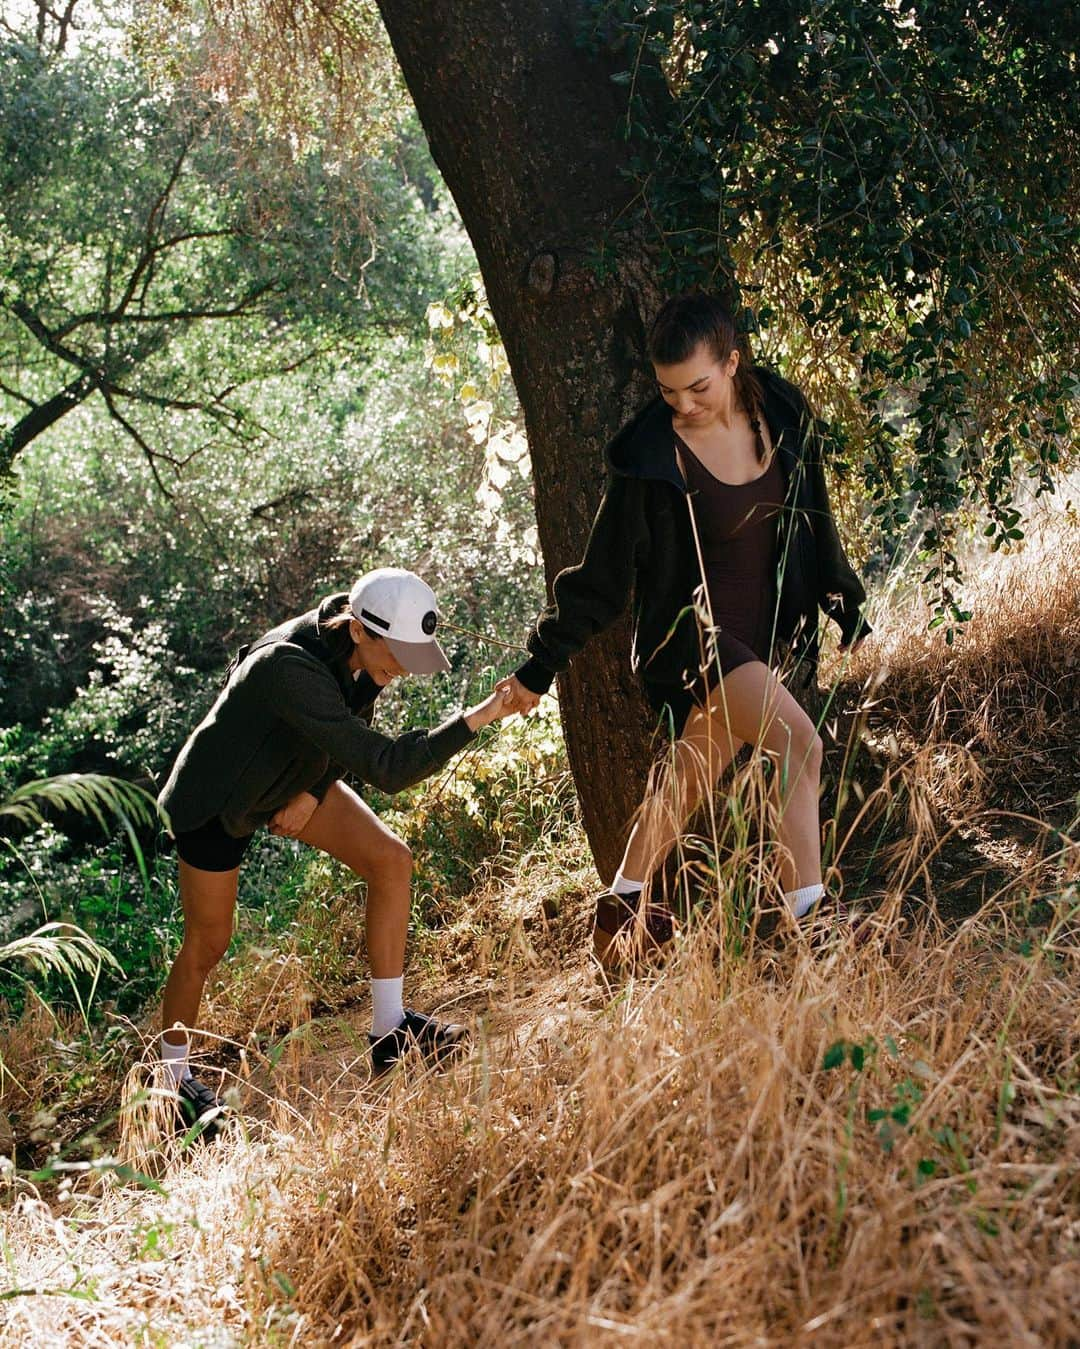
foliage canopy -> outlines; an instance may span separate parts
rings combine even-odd
[[[957,566],[950,542],[958,518],[974,508],[996,546],[1020,537],[1019,485],[1030,478],[1037,492],[1048,491],[1069,448],[1078,384],[1080,222],[1076,215],[1080,126],[1076,96],[1078,22],[1074,10],[1017,0],[953,0],[913,6],[830,0],[754,0],[737,6],[686,0],[615,0],[604,6],[600,41],[621,45],[628,67],[614,78],[629,87],[628,136],[638,147],[634,170],[671,289],[714,284],[742,297],[744,325],[835,413],[851,437],[876,517],[893,537],[918,513],[929,570],[948,613]]]
[[[157,473],[163,462],[175,469],[211,441],[231,441],[240,452],[262,434],[247,395],[259,381],[336,353],[361,354],[371,333],[418,323],[439,271],[408,183],[409,135],[399,124],[395,141],[374,154],[370,146],[348,149],[313,140],[302,149],[196,83],[153,88],[141,63],[88,41],[72,54],[12,39],[0,51],[0,399],[7,424],[0,429],[0,468],[7,466],[33,439],[96,393],[114,423],[142,449]]]

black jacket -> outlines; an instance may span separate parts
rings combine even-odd
[[[326,622],[344,609],[346,594],[329,595],[318,608],[279,626],[237,654],[217,701],[183,747],[158,800],[169,816],[173,833],[190,831],[219,816],[227,833],[239,837],[251,833],[300,792],[308,791],[321,800],[332,782],[346,771],[386,792],[395,793],[429,776],[474,738],[463,717],[458,715],[436,729],[410,731],[391,739],[369,726],[378,686],[365,674],[354,680],[347,662],[353,645],[346,630],[327,627]]]
[[[516,673],[530,691],[544,693],[590,638],[616,621],[633,593],[634,638],[631,660],[651,702],[658,708],[697,677],[702,646],[692,598],[701,581],[691,530],[685,483],[677,465],[670,407],[658,396],[621,430],[608,447],[609,483],[591,531],[582,563],[558,573],[553,586],[553,602],[544,610],[527,642],[531,657]],[[817,661],[819,607],[838,623],[844,645],[869,631],[861,612],[866,592],[845,557],[829,505],[821,460],[821,433],[800,390],[770,371],[758,369],[764,392],[764,411],[786,482],[786,505],[778,535],[777,634],[802,660]]]

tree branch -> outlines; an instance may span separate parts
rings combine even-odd
[[[88,397],[100,383],[93,373],[84,373],[43,404],[37,405],[0,438],[0,471],[4,471],[10,466],[17,454],[33,440]]]
[[[18,390],[8,385],[4,381],[0,381],[0,391],[9,397],[23,403],[33,410],[38,406],[32,399],[23,394]],[[0,356],[0,367],[3,363],[3,359]]]
[[[37,339],[40,344],[60,359],[74,365],[85,372],[99,373],[97,364],[61,343],[52,331],[22,300],[16,299],[7,306],[11,311]]]
[[[236,305],[226,308],[186,309],[163,311],[152,313],[125,313],[100,311],[84,314],[55,331],[57,336],[65,336],[78,327],[88,323],[100,323],[112,327],[155,323],[193,321],[204,319],[222,319],[242,316],[249,311],[255,302],[274,287],[268,282],[247,293]]]
[[[57,34],[54,46],[55,54],[62,54],[66,48],[69,29],[73,24],[73,12],[79,0],[68,0],[63,12],[59,13],[53,7],[47,7],[47,12],[57,25]]]
[[[194,138],[194,129],[186,138],[174,163],[164,186],[152,205],[147,217],[142,251],[117,307],[117,314],[122,314],[131,302],[143,273],[151,264],[157,251],[154,236]]]
[[[169,458],[161,455],[152,448],[134,425],[123,416],[116,407],[109,391],[103,388],[102,393],[110,414],[142,451],[148,463],[157,485],[165,497],[171,499],[173,494],[162,481],[157,465],[158,457]]]

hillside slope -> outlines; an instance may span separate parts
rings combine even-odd
[[[818,949],[787,927],[745,921],[764,867],[753,823],[688,846],[686,887],[697,907],[665,965],[607,982],[586,955],[593,872],[569,812],[566,778],[544,754],[524,763],[500,821],[470,816],[468,785],[437,784],[409,826],[462,861],[480,833],[490,854],[471,885],[447,886],[429,860],[409,967],[412,997],[476,1025],[472,1054],[448,1070],[369,1080],[361,927],[356,892],[320,864],[288,945],[250,948],[215,987],[208,1021],[225,1040],[207,1051],[244,1114],[218,1144],[182,1155],[158,1149],[149,1107],[135,1103],[119,1151],[161,1188],[135,1183],[106,1157],[46,1183],[9,1175],[2,1344],[694,1345],[1071,1344],[1080,1318],[1080,911],[1075,712],[1080,627],[1075,534],[1058,534],[1051,568],[1038,546],[1003,563],[969,631],[951,648],[918,634],[923,622],[897,604],[874,650],[837,674],[830,794],[840,813],[829,835],[847,896],[871,916],[863,945],[838,932]],[[746,772],[719,800],[754,801]],[[524,828],[550,808],[551,827]]]

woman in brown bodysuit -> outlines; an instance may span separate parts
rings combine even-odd
[[[822,747],[815,725],[772,669],[784,649],[812,668],[816,660],[818,608],[839,622],[843,647],[862,639],[868,630],[860,612],[866,594],[843,554],[825,492],[818,431],[800,392],[777,375],[744,362],[731,316],[714,297],[697,291],[667,302],[654,321],[648,342],[660,395],[618,435],[607,451],[611,477],[582,563],[556,577],[553,604],[541,615],[528,643],[532,658],[504,683],[516,708],[527,712],[590,637],[614,621],[633,592],[635,617],[634,662],[654,707],[670,709],[677,735],[668,782],[643,803],[612,886],[597,902],[596,949],[602,960],[613,938],[636,916],[645,884],[663,862],[684,824],[744,743],[751,743],[775,761],[780,889],[793,918],[804,918],[823,896],[818,801]],[[666,915],[649,906],[649,924],[658,940],[665,936]]]

